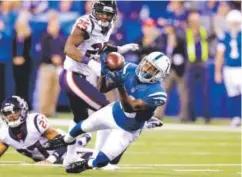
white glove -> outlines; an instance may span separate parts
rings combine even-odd
[[[122,46],[117,46],[117,50],[118,48],[117,52],[121,54],[123,54],[129,51],[135,51],[139,49],[139,48],[138,44],[133,43],[129,43],[131,44],[127,44]]]

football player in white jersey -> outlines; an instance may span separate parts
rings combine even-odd
[[[28,113],[28,106],[25,100],[17,96],[11,96],[13,97],[6,98],[3,103],[1,109],[1,114],[3,121],[7,124],[3,124],[0,129],[0,157],[5,153],[10,146],[14,148],[18,152],[34,160],[35,162],[47,164],[62,163],[63,161],[63,157],[65,156],[67,148],[59,148],[55,150],[50,151],[46,151],[42,146],[46,141],[54,138],[60,136],[64,133],[50,126],[47,119],[44,115],[37,113]],[[89,158],[92,154],[92,150],[86,149],[85,151],[82,149],[78,149],[82,151],[76,152],[76,157],[85,158]],[[81,147],[85,146],[91,138],[89,134],[86,134],[78,140]]]
[[[85,120],[88,116],[88,109],[95,111],[109,104],[109,103],[104,94],[100,92],[90,80],[94,76],[92,75],[100,76],[101,70],[101,65],[98,61],[102,52],[108,52],[117,51],[120,53],[124,53],[128,51],[133,51],[138,49],[138,44],[127,44],[123,46],[113,46],[108,43],[109,39],[114,27],[114,23],[117,13],[117,6],[115,0],[98,0],[93,3],[92,12],[91,14],[80,17],[74,25],[71,33],[68,38],[64,49],[66,56],[64,63],[64,69],[60,75],[60,84],[67,96],[69,100],[69,104],[74,117],[69,127],[72,128],[77,123],[82,120]],[[72,162],[73,152],[75,148],[75,143],[71,146],[68,146],[67,155],[64,162],[64,166]],[[97,139],[95,149],[99,149],[103,144],[102,137],[105,137],[105,131],[97,132]]]

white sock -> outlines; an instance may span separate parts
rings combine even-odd
[[[108,137],[111,132],[111,130],[99,130],[98,132],[97,130],[96,138],[95,147],[93,157],[95,158],[98,154],[106,141]]]
[[[65,134],[64,140],[66,143],[70,143],[74,141],[75,139],[75,138],[68,134],[66,136]]]
[[[94,159],[89,159],[88,161],[88,165],[89,167],[93,167],[93,163]]]

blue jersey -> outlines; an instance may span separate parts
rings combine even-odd
[[[233,37],[229,34],[231,33],[226,32],[223,38],[219,41],[219,45],[222,45],[224,52],[224,65],[227,66],[236,67],[240,67],[241,65],[241,33],[240,31],[236,37]]]
[[[119,101],[115,102],[113,106],[113,115],[116,122],[121,128],[127,131],[134,131],[139,129],[143,127],[145,122],[151,118],[156,107],[163,105],[166,101],[167,97],[167,95],[162,87],[160,82],[154,83],[140,83],[135,72],[137,65],[129,63],[127,63],[124,68],[123,72],[125,79],[125,87],[128,94],[128,95],[134,99],[140,99],[147,103],[149,106],[148,110],[142,111],[129,113],[125,112],[122,108],[121,102]]]

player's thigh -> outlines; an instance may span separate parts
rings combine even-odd
[[[241,72],[235,68],[229,67],[224,67],[223,71],[224,81],[225,86],[227,91],[228,96],[231,97],[237,96],[240,95],[241,91],[239,87],[241,86],[241,81],[237,74],[241,74]]]
[[[74,116],[74,122],[78,123],[80,121],[87,119],[88,115],[88,109],[87,109],[88,107],[86,103],[76,95],[71,92],[67,92],[67,96],[69,100],[69,102],[70,108]]]
[[[86,132],[90,132],[100,130],[109,129],[118,128],[118,127],[113,117],[112,109],[113,103],[112,103],[108,105],[95,112],[85,120],[82,122],[81,126],[82,130]]]
[[[141,130],[136,131],[132,132],[128,132],[124,130],[120,129],[113,129],[109,136],[108,137],[104,145],[101,149],[102,152],[111,160],[115,159],[117,157],[127,149],[130,144],[136,140],[139,136],[141,132]]]
[[[70,92],[71,92],[81,99],[87,104],[89,108],[95,110],[95,111],[105,106],[109,103],[106,98],[104,94],[103,94],[89,82],[86,80],[85,76],[80,75],[80,74],[68,71],[65,71],[63,75],[62,73],[62,79],[61,84],[65,91]]]

